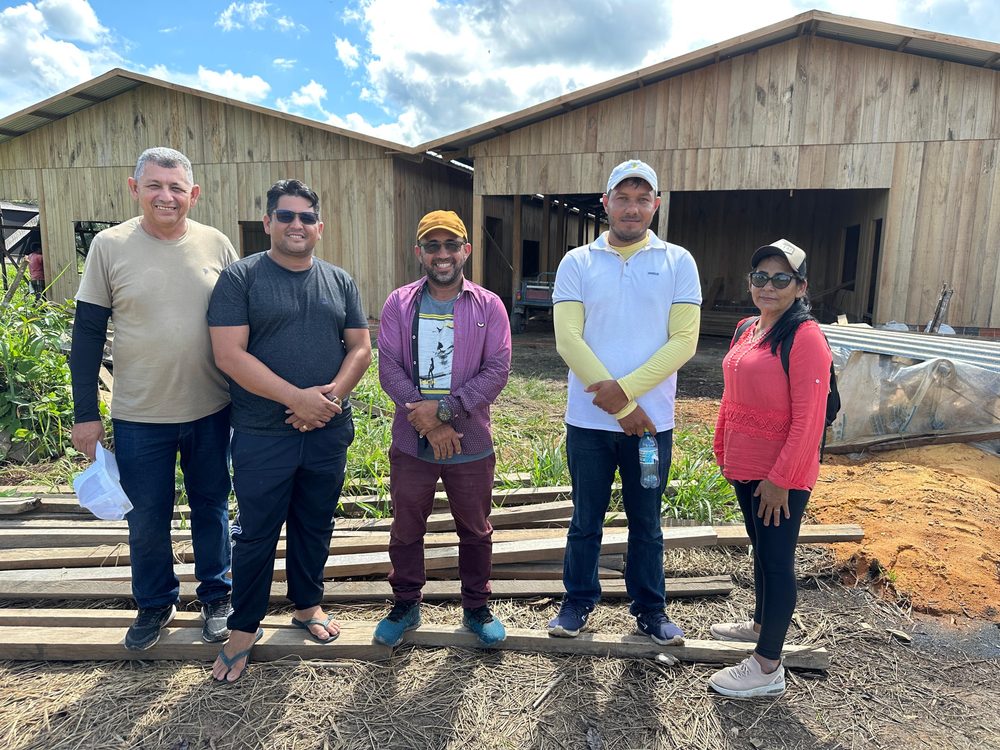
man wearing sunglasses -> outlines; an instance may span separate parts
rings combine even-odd
[[[268,190],[264,230],[271,238],[270,250],[237,261],[220,276],[207,315],[217,362],[231,380],[233,433],[231,449],[238,514],[233,527],[233,614],[229,617],[230,638],[212,669],[219,681],[232,682],[242,675],[268,605],[277,544],[283,524],[286,528],[286,560],[287,595],[296,608],[291,623],[317,642],[330,644],[339,634],[340,625],[322,611],[323,575],[354,427],[348,397],[373,359],[368,326],[356,284],[345,271],[312,255],[323,231],[317,194],[298,180],[280,180]]]
[[[389,577],[395,600],[389,615],[376,626],[375,641],[391,646],[399,645],[405,632],[420,626],[421,589],[426,582],[423,541],[438,479],[444,483],[459,539],[459,571],[465,626],[475,632],[481,646],[492,646],[506,637],[504,626],[491,613],[488,605],[492,554],[492,527],[489,521],[496,461],[490,427],[490,406],[507,383],[511,354],[511,334],[505,308],[499,297],[464,278],[463,267],[471,251],[464,222],[452,211],[435,211],[424,216],[417,227],[415,253],[425,277],[393,291],[384,305],[378,333],[380,384],[396,405],[390,452],[390,490],[394,513],[388,552],[394,568]]]
[[[558,616],[548,624],[551,636],[574,637],[583,629],[602,592],[597,573],[603,526],[616,470],[621,476],[623,506],[630,526],[625,578],[638,630],[660,645],[683,643],[683,634],[665,613],[661,501],[670,468],[676,372],[695,352],[700,319],[701,287],[695,262],[686,250],[661,240],[648,229],[659,204],[656,173],[650,166],[636,159],[619,164],[610,175],[603,201],[611,229],[592,243],[569,252],[559,265],[553,294],[556,347],[570,368],[567,413],[567,455],[573,490],[574,513],[568,533],[563,578],[566,591]],[[656,436],[659,456],[659,483],[650,489],[642,486],[638,444],[645,431]]]
[[[143,214],[99,233],[90,245],[78,293],[70,362],[75,414],[72,438],[75,448],[92,460],[104,434],[96,387],[106,341],[108,322],[113,317],[115,332],[113,346],[115,387],[111,410],[116,457],[123,489],[134,507],[127,515],[132,573],[132,589],[139,611],[123,642],[128,650],[143,650],[157,643],[161,629],[173,618],[180,598],[170,534],[175,502],[175,479],[178,452],[188,499],[199,598],[205,622],[201,637],[209,643],[226,639],[231,586],[228,503],[231,485],[226,456],[229,437],[229,391],[224,377],[215,365],[205,315],[217,277],[237,256],[228,238],[217,230],[186,218],[200,196],[189,159],[171,148],[155,147],[142,152],[128,185]]]

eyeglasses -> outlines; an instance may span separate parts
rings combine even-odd
[[[288,210],[276,210],[274,215],[277,221],[283,224],[289,224],[293,222],[297,216],[303,225],[315,225],[319,220],[319,215],[315,212],[296,212]]]
[[[459,240],[450,240],[445,242],[432,241],[423,243],[419,243],[420,248],[425,252],[432,255],[440,251],[442,245],[449,253],[456,253],[461,251],[465,247],[466,242]]]
[[[750,282],[754,287],[761,288],[765,287],[769,280],[775,289],[785,289],[793,280],[797,280],[801,277],[780,272],[770,276],[765,273],[760,271],[749,273],[749,278]]]

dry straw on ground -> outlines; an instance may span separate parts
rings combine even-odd
[[[139,749],[202,750],[362,748],[583,748],[703,748],[707,750],[781,748],[988,748],[1000,746],[1000,698],[994,688],[998,661],[972,660],[928,642],[906,645],[888,637],[885,626],[914,629],[904,614],[862,590],[845,588],[830,577],[831,558],[824,550],[799,551],[800,601],[788,642],[823,645],[833,650],[834,666],[827,674],[790,672],[788,692],[780,699],[760,702],[726,700],[707,691],[708,664],[665,667],[655,661],[402,648],[387,663],[341,662],[329,667],[290,662],[253,664],[243,681],[227,688],[211,682],[208,665],[176,663],[0,663],[0,746],[6,750]],[[739,586],[730,597],[673,601],[670,612],[692,638],[706,638],[711,622],[745,616],[752,604],[750,565],[744,549],[671,551],[666,560],[668,575],[732,573]],[[556,611],[556,601],[496,602],[496,613],[511,626],[541,628]],[[591,620],[601,632],[629,632],[635,624],[625,605],[601,605]],[[456,604],[427,604],[422,612],[428,623],[458,623],[461,611]],[[344,619],[377,619],[387,610],[382,604],[333,608]]]

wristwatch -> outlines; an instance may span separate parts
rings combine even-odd
[[[439,400],[436,415],[438,420],[443,423],[449,423],[453,416],[453,411],[443,400]]]

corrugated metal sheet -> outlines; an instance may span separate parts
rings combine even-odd
[[[91,106],[92,102],[76,98],[69,96],[63,98],[52,102],[45,106],[43,111],[57,115],[67,115],[85,108]]]
[[[973,65],[983,66],[992,57],[992,53],[982,50],[977,50],[934,41],[915,38],[909,42],[905,49],[907,53]]]
[[[922,361],[941,358],[964,361],[990,371],[1000,373],[1000,342],[962,338],[954,336],[873,329],[856,326],[821,325],[831,347],[839,347],[853,351],[864,351],[904,357]]]
[[[853,27],[829,22],[822,21],[817,24],[816,35],[853,43],[895,50],[905,37],[901,35]]]
[[[96,97],[104,99],[108,99],[135,88],[144,85],[142,82],[120,76],[116,76],[81,92]]]

